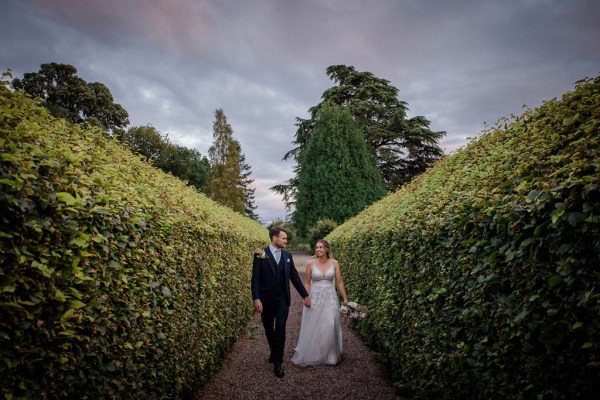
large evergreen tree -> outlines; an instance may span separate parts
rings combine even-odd
[[[371,72],[357,72],[353,66],[333,65],[327,68],[326,74],[338,84],[328,89],[323,93],[321,102],[309,109],[310,119],[297,118],[297,129],[294,143],[296,147],[285,154],[284,159],[293,159],[297,161],[314,131],[315,125],[324,104],[328,102],[342,106],[349,111],[363,131],[368,148],[376,161],[388,190],[394,190],[425,170],[433,162],[443,156],[443,150],[436,144],[446,132],[434,132],[429,129],[430,122],[423,116],[407,118],[407,103],[398,99],[398,89],[391,85],[389,81],[376,77]],[[283,195],[288,207],[293,204],[298,186],[298,167],[295,175],[286,184],[276,185],[271,189]]]
[[[240,157],[240,147],[233,137],[233,131],[222,109],[215,110],[215,121],[213,125],[213,133],[214,141],[209,150],[210,174],[206,192],[209,197],[218,202],[229,207],[243,215],[245,212],[245,200],[243,187],[239,185],[241,173],[239,161]]]
[[[67,64],[50,63],[42,64],[38,73],[25,73],[23,79],[14,78],[12,84],[15,89],[22,90],[34,97],[38,97],[43,100],[43,104],[55,117],[67,119],[75,123],[87,122],[92,124],[101,126],[112,133],[122,133],[124,128],[129,124],[127,111],[119,104],[115,103],[109,89],[104,84],[97,82],[88,83],[78,76],[76,68]]]
[[[245,156],[242,151],[240,142],[236,141],[238,147],[240,172],[241,171],[238,185],[243,188],[245,203],[245,215],[254,220],[259,222],[259,216],[256,212],[257,207],[255,203],[255,188],[250,187],[254,180],[250,176],[252,172],[250,165],[246,161]]]
[[[319,220],[327,218],[340,223],[357,214],[364,208],[385,195],[386,191],[381,175],[367,146],[361,130],[349,111],[335,104],[324,103],[318,117],[314,122],[314,128],[298,160],[298,183],[295,210],[292,217],[300,237],[305,237],[310,229]]]

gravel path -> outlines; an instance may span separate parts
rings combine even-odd
[[[280,379],[273,374],[272,364],[268,363],[268,346],[259,315],[255,313],[252,319],[238,341],[227,355],[220,370],[201,390],[196,393],[195,400],[230,399],[250,400],[279,399],[399,399],[388,380],[384,377],[374,359],[370,350],[355,333],[348,328],[346,321],[343,321],[343,359],[337,366],[301,367],[290,363],[299,334],[303,306],[299,294],[292,287],[292,302],[287,324],[287,336],[284,359],[285,377]],[[312,257],[307,253],[294,253],[294,261],[303,280],[306,261]]]

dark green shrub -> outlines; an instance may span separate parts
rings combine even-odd
[[[326,218],[317,221],[315,225],[309,229],[308,240],[310,247],[310,252],[314,253],[317,240],[323,239],[339,225],[334,221],[332,219]]]
[[[399,391],[409,397],[445,399],[588,399],[600,393],[600,145],[600,77],[579,82],[574,91],[494,127],[454,155],[441,161],[420,177],[336,229],[328,237],[342,266],[348,292],[370,308],[367,317],[358,323],[359,332],[377,349]]]
[[[11,93],[3,83],[0,87],[0,315],[0,393],[6,399],[31,398],[177,398],[189,394],[209,377],[251,316],[250,279],[252,250],[268,241],[267,231],[257,223],[216,204],[181,181],[146,164],[97,129],[88,130],[50,117],[47,111],[20,93]]]

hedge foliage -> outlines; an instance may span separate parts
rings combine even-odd
[[[268,231],[259,224],[213,202],[181,181],[152,167],[121,147],[98,129],[87,129],[52,118],[45,109],[20,93],[11,93],[4,82],[0,87],[0,350],[0,387],[2,398],[183,398],[207,380],[251,316],[250,280],[252,250],[268,242]]]
[[[368,317],[358,322],[357,329],[379,353],[399,391],[409,397],[444,399],[560,399],[591,398],[600,392],[600,133],[600,77],[579,81],[574,90],[520,116],[499,122],[463,149],[441,161],[416,180],[383,199],[327,235],[342,266],[348,295],[369,307]]]

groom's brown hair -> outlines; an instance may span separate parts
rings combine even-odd
[[[284,232],[289,235],[288,231],[281,227],[272,227],[269,231],[270,239],[272,240],[274,236],[277,237],[279,236],[280,232]]]

